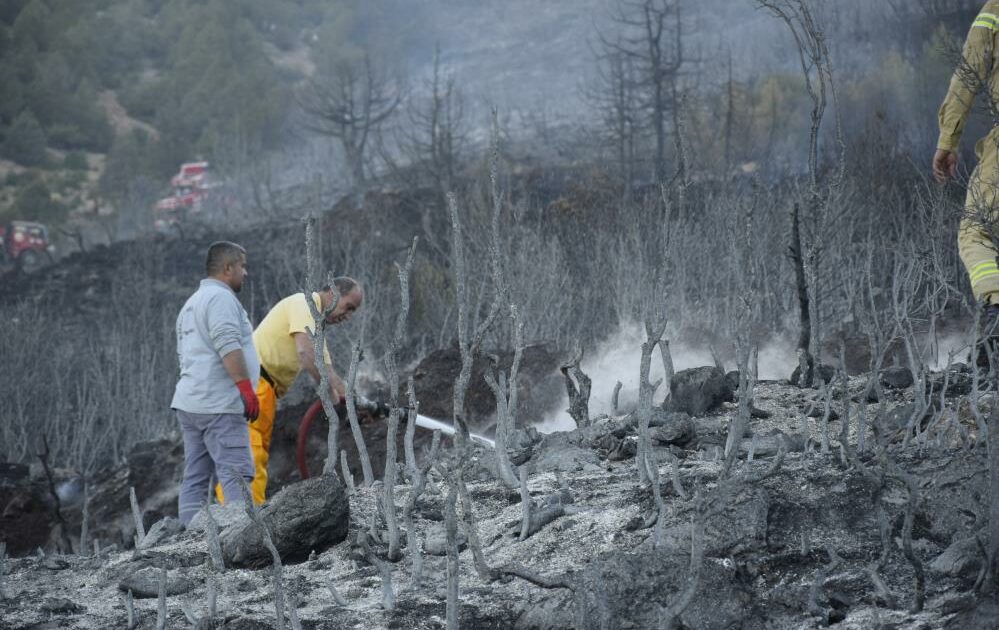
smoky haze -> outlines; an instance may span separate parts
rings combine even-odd
[[[419,83],[431,75],[434,46],[440,45],[443,65],[453,74],[476,116],[495,106],[502,112],[565,117],[588,114],[580,89],[593,79],[595,59],[599,53],[601,36],[611,41],[621,34],[621,25],[611,19],[619,0],[509,0],[483,3],[476,0],[433,0],[393,11],[381,11],[364,24],[371,45],[397,50],[400,65],[419,92]],[[775,74],[799,74],[801,69],[795,42],[785,24],[751,0],[682,2],[684,40],[690,56],[688,83],[699,88],[724,83],[730,57],[735,80],[748,81]],[[956,0],[940,13],[929,14],[923,3],[873,2],[866,0],[840,0],[814,3],[817,18],[825,29],[838,78],[855,78],[877,67],[884,56],[893,50],[905,55],[929,45],[929,36],[938,21],[959,28],[962,15],[979,7],[977,0]],[[400,51],[400,33],[405,29],[409,33]],[[942,97],[942,85],[933,98]]]

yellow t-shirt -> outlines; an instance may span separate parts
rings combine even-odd
[[[314,319],[303,293],[297,293],[281,300],[273,307],[259,324],[253,334],[253,340],[262,366],[274,381],[278,395],[283,394],[295,380],[301,368],[296,345],[292,334],[297,333],[306,333],[314,329]],[[321,308],[321,302],[318,293],[312,293],[316,308]],[[327,364],[333,364],[328,349],[324,347],[324,356]]]

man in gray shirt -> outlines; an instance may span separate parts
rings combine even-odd
[[[214,243],[209,247],[206,259],[206,277],[181,309],[176,322],[177,350],[180,367],[180,375],[171,404],[177,415],[184,439],[185,467],[179,497],[179,521],[186,526],[208,498],[212,473],[219,480],[226,498],[238,500],[242,496],[240,476],[251,482],[255,472],[246,420],[254,421],[259,413],[259,402],[255,393],[260,371],[259,362],[252,338],[252,327],[246,312],[236,296],[246,276],[246,252],[240,245],[224,241]]]

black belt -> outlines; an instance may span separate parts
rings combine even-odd
[[[277,387],[274,380],[269,374],[261,364],[260,369],[260,377],[267,381],[276,392]]]

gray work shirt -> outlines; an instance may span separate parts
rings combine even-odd
[[[177,347],[180,375],[170,407],[190,413],[204,414],[243,413],[244,407],[238,390],[223,364],[222,357],[235,350],[242,349],[249,376],[255,390],[259,377],[260,369],[259,360],[252,340],[252,328],[247,314],[232,289],[221,281],[209,278],[202,280],[198,289],[185,303],[178,316],[176,324]]]

